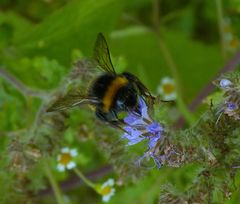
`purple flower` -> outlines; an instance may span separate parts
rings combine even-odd
[[[124,127],[125,131],[126,131],[122,137],[127,139],[129,140],[128,145],[133,145],[137,143],[138,143],[144,139],[145,138],[140,135],[142,135],[141,131],[134,129],[129,126],[125,126],[127,127]],[[129,133],[126,133],[127,132]]]
[[[135,111],[130,112],[127,117],[124,118],[124,122],[128,125],[132,126],[139,125],[146,125],[146,121],[145,123],[144,119],[146,120],[150,120],[150,118],[148,114],[148,108],[143,98],[139,97],[138,104],[138,109],[139,113]]]
[[[158,156],[152,155],[152,160],[153,158],[154,162],[158,169],[160,169],[162,167],[162,163],[164,163],[161,161],[165,160],[165,156],[164,155],[162,156]]]
[[[160,139],[161,137],[161,135],[163,131],[163,127],[161,126],[160,125],[160,124],[154,121],[155,122],[153,122],[150,124],[146,126],[146,130],[147,130],[149,134],[150,132],[149,140],[148,144],[149,148],[153,148]]]
[[[149,131],[147,132],[149,132],[153,134],[157,134],[162,131],[163,131],[163,129],[160,125],[159,123],[155,122],[152,123],[145,128]]]
[[[139,103],[138,101],[139,105],[139,106],[142,118],[149,119],[150,119],[149,115],[148,114],[148,108],[144,100],[142,99],[144,98],[139,97]]]
[[[148,149],[147,153],[144,154],[143,158],[148,157],[153,158],[154,162],[159,169],[161,165],[155,154],[150,152],[155,152],[154,149],[159,143],[160,139],[161,141],[161,136],[164,131],[163,127],[157,122],[152,120],[149,115],[148,112],[148,107],[145,102],[143,98],[139,97],[138,104],[138,109],[129,113],[127,117],[124,118],[124,122],[126,125],[124,128],[125,132],[122,137],[128,140],[128,145],[134,145],[142,141],[143,140],[147,140],[148,142]]]
[[[150,157],[152,160],[153,158],[153,160],[155,164],[155,166],[149,167],[147,168],[152,168],[156,166],[159,170],[161,168],[164,163],[166,159],[166,156],[164,155],[157,155],[152,152],[152,151],[148,151],[144,153],[144,155],[139,158],[136,163],[139,166],[144,166],[141,164],[145,163],[142,161],[144,160],[148,162]]]
[[[234,110],[238,109],[238,105],[236,103],[228,102],[228,107],[226,107],[230,110],[234,111]]]
[[[229,116],[229,117],[233,117],[235,121],[236,120],[240,120],[239,109],[239,104],[235,102],[227,101],[225,101],[225,102],[221,108],[222,109],[218,110],[217,114],[219,114],[216,124],[217,124],[221,117],[222,113],[223,113]]]
[[[161,133],[160,132],[155,135],[149,137],[149,140],[148,145],[150,149],[154,147],[155,147],[155,146],[160,139],[161,137]]]
[[[127,117],[124,118],[124,122],[128,125],[132,126],[139,125],[144,125],[145,123],[141,117],[135,113],[134,112],[130,112]]]

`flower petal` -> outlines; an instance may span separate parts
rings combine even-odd
[[[68,147],[65,147],[61,149],[61,152],[64,153],[68,153],[70,151]]]
[[[135,138],[130,140],[129,140],[128,144],[129,146],[134,145],[142,141],[144,138]]]
[[[58,171],[62,172],[65,171],[65,166],[61,164],[58,164],[57,167]]]
[[[136,121],[139,120],[139,117],[136,115],[132,113],[129,113],[127,117],[124,118],[124,122],[128,125],[132,125],[136,124]]]
[[[156,134],[162,131],[163,131],[163,129],[160,125],[159,123],[155,122],[152,123],[145,128],[149,131],[147,132],[149,132],[153,134]]]
[[[155,147],[156,143],[160,140],[161,136],[160,132],[159,134],[158,134],[154,136],[150,136],[149,139],[148,145],[150,149],[154,147]]]
[[[163,77],[161,81],[161,84],[174,84],[174,80],[172,78],[168,77]]]
[[[138,143],[144,139],[144,137],[141,137],[142,133],[142,132],[133,128],[129,126],[128,126],[124,128],[128,133],[124,133],[122,137],[128,139],[129,141],[128,140],[128,145],[133,145],[137,143]]]
[[[174,92],[172,93],[167,95],[163,95],[164,100],[169,101],[175,100],[177,96],[176,92]]]
[[[148,112],[148,107],[145,102],[143,98],[141,97],[139,97],[139,103],[141,110],[141,114],[142,118],[150,119],[148,118],[150,118]]]
[[[110,190],[109,194],[103,196],[102,198],[103,202],[108,202],[110,199],[115,193],[115,188],[111,188],[111,192]]]
[[[233,111],[237,109],[238,109],[238,105],[236,103],[228,102],[227,106],[228,105],[227,107],[228,109]]]
[[[230,80],[226,79],[221,79],[219,83],[221,88],[225,89],[230,88],[230,87],[232,84],[232,82]]]
[[[108,202],[110,200],[110,196],[108,195],[106,195],[102,197],[102,201],[104,202]]]
[[[113,186],[114,184],[114,179],[110,178],[111,179],[108,179],[105,183],[110,186]]]
[[[77,149],[71,149],[70,151],[70,155],[73,157],[77,156],[78,152],[77,153]]]
[[[67,169],[74,169],[72,168],[76,167],[76,163],[72,161],[70,161],[67,165]]]

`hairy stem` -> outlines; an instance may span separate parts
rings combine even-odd
[[[52,188],[54,192],[54,194],[56,198],[57,203],[60,204],[64,204],[63,195],[62,197],[61,191],[56,181],[55,180],[50,168],[48,164],[47,165],[47,161],[44,166],[44,168],[46,175],[47,176]]]
[[[222,1],[220,0],[216,0],[216,6],[217,12],[218,24],[220,37],[222,52],[224,58],[226,59],[227,56],[225,43],[224,40],[224,29],[223,25],[224,23],[223,16],[222,5]]]
[[[2,67],[0,65],[0,76],[13,86],[26,97],[27,96],[31,96],[43,99],[46,97],[46,93],[45,95],[44,91],[36,90],[30,88],[25,85],[11,74]]]
[[[159,4],[159,0],[153,0],[153,24],[154,32],[155,32],[158,39],[159,45],[164,57],[167,64],[172,74],[175,81],[177,94],[177,105],[180,111],[188,123],[190,125],[194,123],[195,119],[193,115],[189,110],[182,98],[182,91],[181,84],[178,73],[177,68],[169,49],[165,43],[161,36],[160,29],[160,17]]]
[[[90,187],[94,189],[95,189],[95,184],[88,179],[79,169],[75,168],[74,167],[74,171],[84,182],[85,183]]]
[[[75,188],[83,185],[84,183],[82,179],[77,178],[77,177],[74,176],[65,181],[61,182],[60,186],[63,192],[64,191],[68,191]],[[113,171],[113,168],[110,166],[104,166],[94,171],[90,172],[87,173],[87,178],[92,179],[90,180],[95,180],[102,177],[107,175],[108,174]],[[45,196],[48,196],[52,194],[52,189],[48,188],[43,190],[42,190],[38,193],[38,197],[41,198]]]

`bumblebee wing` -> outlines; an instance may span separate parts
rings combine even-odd
[[[155,101],[156,97],[152,95],[151,94],[147,87],[134,75],[128,72],[126,73],[125,73],[128,79],[134,83],[135,83],[135,84],[137,87],[141,95],[143,95],[146,99],[148,104],[153,105]]]
[[[51,107],[47,109],[47,112],[60,111],[61,111],[72,108],[76,106],[88,104],[95,105],[98,103],[97,99],[84,96],[85,95],[74,95],[70,94],[63,97],[64,98],[59,98]]]
[[[145,97],[147,104],[149,104],[152,108],[156,100],[156,97],[152,95],[146,86],[138,79],[136,80],[139,80],[135,82],[137,87],[138,87],[139,90],[142,96],[143,95]]]
[[[97,37],[97,39],[95,45],[94,53],[94,57],[96,61],[100,67],[101,68],[105,71],[111,73],[116,74],[115,70],[114,69],[113,65],[111,61],[109,49],[105,38],[102,33],[99,33]]]

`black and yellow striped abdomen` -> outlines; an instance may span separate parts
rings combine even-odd
[[[92,97],[96,97],[97,98],[102,102],[101,104],[101,108],[103,112],[107,112],[109,111],[111,107],[113,107],[116,100],[116,96],[117,96],[119,90],[128,84],[128,82],[127,78],[122,75],[115,75],[109,74],[105,74],[99,77],[98,77],[91,87],[90,94]]]

